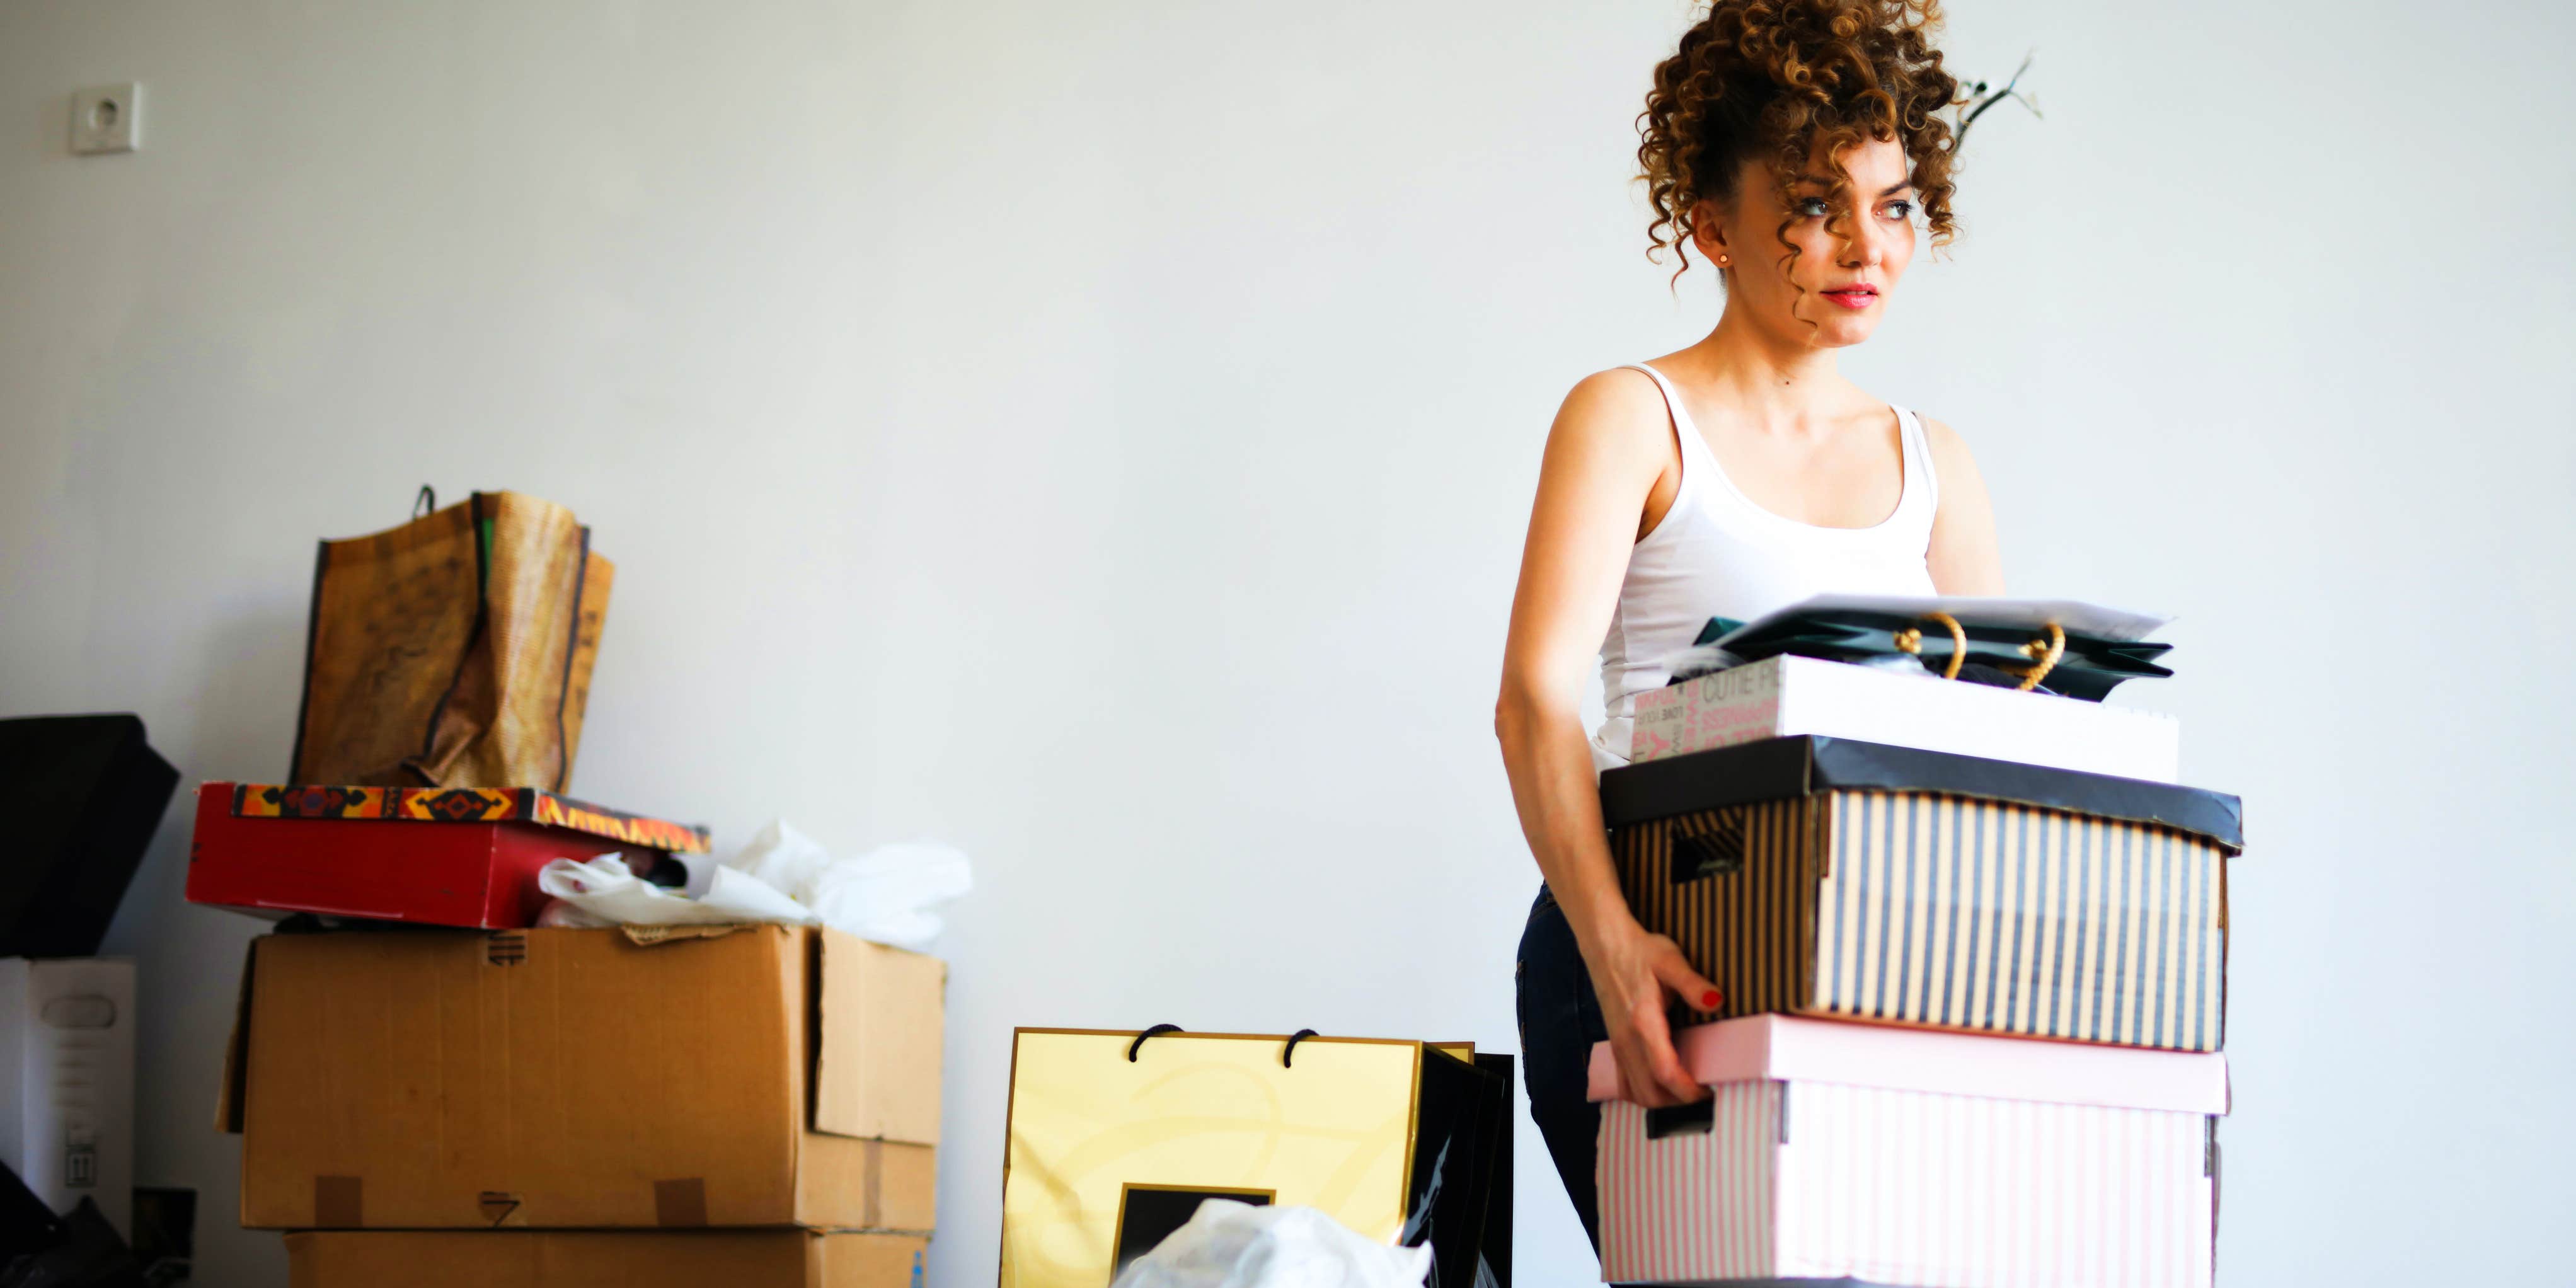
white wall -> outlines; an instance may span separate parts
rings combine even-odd
[[[514,487],[570,503],[621,567],[576,790],[600,801],[713,821],[729,841],[782,812],[844,847],[927,833],[968,847],[984,886],[955,916],[940,1283],[991,1274],[1008,1033],[1022,1023],[1415,1033],[1509,1046],[1512,944],[1533,883],[1487,728],[1492,681],[1537,450],[1557,396],[1584,372],[1685,344],[1714,316],[1711,290],[1643,264],[1628,152],[1645,73],[1684,18],[1675,1],[1368,4],[292,3],[14,0],[0,14],[0,713],[133,708],[190,778],[276,776],[290,748],[312,542],[400,520],[415,488]],[[2554,812],[2572,772],[2570,343],[2568,10],[2534,3],[2093,6],[1962,0],[1950,46],[1961,69],[1995,74],[2035,46],[2044,123],[2005,110],[1978,126],[1954,259],[1918,269],[1886,334],[1849,365],[1870,386],[1963,427],[1992,480],[2016,587],[2175,609],[2182,679],[2139,697],[2187,718],[2190,778],[2246,795],[2254,847],[2236,867],[2224,1270],[2233,1283],[2531,1281],[2560,1266],[2539,1232],[2564,1214],[2575,870]],[[181,904],[186,816],[175,808],[111,940],[144,962],[144,1180],[200,1188],[204,1283],[281,1283],[275,1237],[228,1231],[237,1145],[207,1127],[246,919]],[[1580,1283],[1590,1268],[1534,1133],[1522,1134],[1521,1254],[1528,1283]],[[148,85],[143,153],[75,160],[61,138],[71,89],[129,78]]]

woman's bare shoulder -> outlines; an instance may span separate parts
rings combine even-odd
[[[1577,382],[1566,396],[1557,415],[1555,434],[1576,438],[1591,446],[1655,449],[1670,435],[1665,429],[1668,419],[1662,392],[1650,376],[1633,368],[1623,367],[1596,372]]]
[[[1917,417],[1925,429],[1926,442],[1935,452],[1950,451],[1965,453],[1967,448],[1964,438],[1948,422],[1918,412]]]
[[[1934,466],[1946,479],[1956,477],[1978,481],[1978,467],[1964,437],[1950,424],[1934,417],[1918,413],[1917,417],[1924,429],[1925,444],[1932,457]]]

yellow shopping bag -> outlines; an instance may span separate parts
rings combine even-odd
[[[1165,1025],[1145,1032],[1022,1028],[1015,1037],[1004,1186],[1000,1288],[1108,1288],[1117,1271],[1177,1228],[1209,1197],[1315,1207],[1371,1239],[1434,1247],[1433,1288],[1472,1288],[1491,1209],[1508,1209],[1509,1060],[1491,1056],[1481,1065],[1465,1044],[1293,1035],[1189,1034]],[[1507,1250],[1488,1255],[1488,1278],[1508,1273]]]

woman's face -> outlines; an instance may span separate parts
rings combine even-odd
[[[1747,161],[1739,172],[1730,204],[1703,202],[1694,238],[1700,251],[1727,274],[1730,308],[1745,308],[1751,320],[1791,342],[1831,348],[1861,343],[1874,331],[1916,245],[1915,202],[1905,153],[1895,141],[1866,140],[1838,158],[1847,187],[1840,198],[1854,209],[1828,210],[1833,188],[1823,177],[1832,161],[1818,156],[1791,188],[1795,209],[1784,210],[1773,167],[1761,161]],[[1787,263],[1783,235],[1799,254]]]

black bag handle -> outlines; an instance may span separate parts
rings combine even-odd
[[[1167,1023],[1154,1025],[1139,1034],[1131,1044],[1126,1057],[1129,1063],[1137,1062],[1139,1049],[1149,1039],[1163,1034],[1184,1032],[1180,1026]]]
[[[416,520],[425,517],[436,510],[437,506],[435,490],[431,485],[423,484],[416,495],[412,518]]]
[[[1283,1068],[1292,1068],[1293,1053],[1298,1043],[1305,1039],[1320,1036],[1316,1031],[1310,1028],[1301,1028],[1288,1038],[1282,1053],[1281,1062]]]

